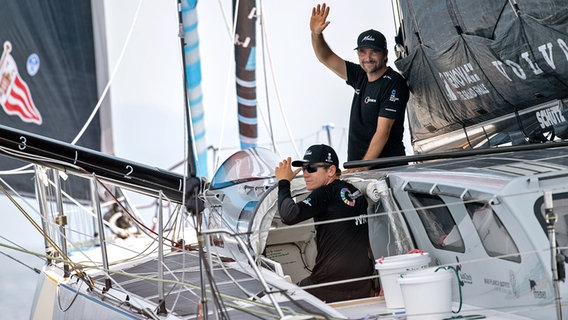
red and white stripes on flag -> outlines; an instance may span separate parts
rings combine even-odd
[[[6,113],[12,115],[17,115],[25,122],[31,122],[41,124],[42,122],[42,118],[34,103],[30,94],[30,91],[26,83],[20,78],[19,73],[15,73],[14,80],[10,90],[5,94],[7,95],[6,100],[3,104],[3,108]]]
[[[5,41],[3,46],[4,48],[0,60],[0,103],[7,114],[19,116],[22,121],[30,123],[42,124],[42,118],[32,99],[29,88],[25,82],[21,78],[18,71],[17,65],[10,53],[12,48],[10,41]]]

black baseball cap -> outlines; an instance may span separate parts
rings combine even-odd
[[[354,49],[358,49],[361,47],[368,47],[375,50],[387,50],[387,42],[385,36],[381,32],[371,29],[361,33],[358,37],[357,42],[357,47]]]
[[[292,162],[292,166],[296,167],[300,167],[305,164],[312,163],[327,163],[332,164],[339,168],[339,162],[338,157],[334,149],[328,145],[322,144],[317,145],[313,145],[308,148],[305,153],[302,160],[296,160]]]

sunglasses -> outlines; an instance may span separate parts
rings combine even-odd
[[[313,173],[317,171],[319,167],[328,169],[331,166],[328,164],[319,164],[311,163],[309,164],[303,165],[302,168],[303,171],[307,171],[309,173]]]

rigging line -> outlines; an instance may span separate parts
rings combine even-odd
[[[49,244],[53,246],[56,251],[63,256],[65,256],[55,243],[42,229],[35,221],[24,209],[7,191],[4,187],[0,186],[0,190],[28,220],[36,229],[46,240]]]
[[[184,290],[186,290],[183,285],[182,287],[180,284],[180,288],[175,296],[175,298],[170,308],[171,310],[175,310],[180,298],[182,298],[182,294]],[[179,281],[183,283],[184,282],[185,282],[186,273],[189,273],[186,268],[183,268],[181,272],[181,277]],[[166,295],[164,296],[168,297],[170,296],[177,285],[173,285]],[[174,278],[178,279],[179,278],[175,275],[175,271],[172,272],[169,267],[165,264],[163,265],[169,270],[171,274]],[[184,254],[183,253],[181,265],[184,266],[186,265],[186,255]],[[189,292],[194,294],[194,296],[199,298],[199,296],[194,291],[190,290],[188,290]],[[185,245],[182,245],[181,251],[183,252],[186,251]]]
[[[368,213],[357,216],[351,217],[339,218],[330,220],[315,222],[307,222],[300,225],[287,225],[279,226],[277,230],[282,230],[299,228],[309,226],[314,226],[333,223],[342,222],[353,220],[357,220],[363,218],[374,218],[383,216],[387,216],[389,214],[408,214],[413,212],[417,209],[433,209],[455,205],[473,203],[477,203],[481,201],[478,199],[473,199],[475,200],[470,200],[451,202],[440,204],[426,206],[422,206],[418,208],[414,208],[395,210],[388,212],[372,213]],[[265,233],[269,233],[271,230],[262,231],[262,230],[258,232]],[[531,194],[533,192],[527,192],[527,194]]]
[[[62,191],[63,195],[85,212],[90,212],[90,210],[89,210],[83,206],[81,204],[71,197],[64,191]],[[70,241],[68,236],[64,235],[65,240],[69,242],[69,243],[72,247],[76,247],[75,246],[72,241]],[[58,228],[54,228],[55,232],[59,235],[61,235],[60,231]],[[55,226],[52,222],[48,221],[48,222],[51,226]],[[50,180],[49,181],[49,182],[53,187],[54,183]],[[90,262],[94,263],[96,262],[87,257],[90,261]],[[75,230],[70,230],[74,233],[79,233]],[[68,259],[69,259],[67,255],[62,255]],[[39,215],[39,214],[35,209],[34,211]],[[2,179],[3,183],[5,183],[4,179],[3,181]],[[93,216],[92,212],[90,216]],[[10,186],[9,186],[11,191],[12,190]],[[107,224],[109,223],[105,221]],[[42,234],[42,232],[39,233]]]
[[[27,153],[23,151],[14,150],[7,147],[0,146],[0,152],[11,157],[14,157],[20,160],[31,162],[36,162],[34,163],[43,162],[49,164],[59,164],[64,167],[68,166],[67,167],[79,170],[80,168],[78,165],[62,160],[53,159],[46,156],[36,155]],[[29,164],[24,167],[29,167],[34,164]],[[19,170],[17,169],[13,169],[10,171]],[[62,171],[61,169],[57,169],[58,171]]]
[[[4,170],[0,171],[0,176],[5,175],[12,175],[25,174],[29,174],[35,172],[32,170],[28,170],[14,169],[10,169],[8,170]]]
[[[145,229],[156,236],[159,236],[156,232],[152,230],[143,223],[136,217],[119,201],[118,200],[111,190],[96,176],[94,177],[97,181],[108,193],[116,202],[138,225],[144,227],[141,229]],[[169,238],[164,237],[164,240],[167,240],[172,244],[176,242],[171,239],[167,239]],[[90,173],[88,171],[81,168],[80,169],[86,173]]]
[[[139,0],[139,2],[134,15],[131,26],[129,30],[120,54],[115,65],[108,82],[103,91],[100,98],[88,119],[87,120],[84,125],[75,138],[70,144],[76,144],[77,142],[82,136],[94,118],[101,106],[116,75],[124,57],[128,43],[129,43],[133,33],[139,14],[142,4],[143,0]]]
[[[269,39],[266,32],[266,28],[261,28],[263,42],[265,43],[266,50],[269,62],[272,78],[277,99],[280,110],[284,123],[293,146],[297,157],[300,157],[301,155],[296,144],[288,122],[286,114],[284,111],[282,100],[280,93],[278,82],[275,75],[275,70],[270,49]],[[261,7],[261,16],[262,24],[266,26],[266,22],[264,18],[264,9],[265,8]],[[262,7],[262,0],[261,5]]]
[[[262,56],[263,76],[265,85],[264,86],[266,103],[268,122],[268,131],[272,145],[273,151],[276,152],[276,147],[274,139],[274,130],[272,124],[272,119],[270,109],[270,100],[268,90],[267,76],[266,63],[266,50],[267,52],[265,25],[264,12],[264,8],[262,4],[262,0],[258,0],[260,8],[260,23],[262,46],[261,44],[262,50]]]
[[[28,254],[35,256],[39,258],[50,259],[57,262],[68,262],[71,260],[61,258],[59,257],[53,257],[48,255],[33,251],[30,251],[24,248],[21,248],[2,243],[0,243],[0,247],[8,248],[9,249],[23,253]]]
[[[228,272],[226,268],[222,262],[221,256],[216,255],[216,259],[217,259],[223,271],[228,278],[232,280],[234,285],[239,288],[242,292],[250,297],[256,297],[256,294],[250,292],[240,285],[240,283],[234,279],[234,277]],[[215,213],[219,213],[220,219],[233,234],[237,234],[238,237],[238,232],[231,229],[231,225],[224,219],[223,219],[221,214],[216,210]],[[237,259],[235,261],[243,270],[247,270],[247,266]],[[237,256],[239,253],[235,254],[230,250],[233,256]],[[250,248],[247,247],[241,249],[246,250]],[[224,237],[226,235],[220,235]],[[212,214],[215,212],[210,212]]]
[[[226,128],[227,116],[228,100],[229,92],[229,88],[231,68],[227,68],[227,73],[225,89],[225,93],[224,97],[221,121],[221,126],[220,124],[221,131],[219,136],[218,145],[221,146],[223,141],[225,129]],[[220,156],[219,152],[217,152],[214,159],[213,164],[213,174],[218,168],[220,160]],[[233,66],[230,60],[234,60],[231,55],[228,55],[229,62],[229,66]]]
[[[208,262],[212,260],[209,260],[205,255],[211,252],[208,249],[206,254],[202,247],[199,252],[199,256],[202,261],[206,259],[206,262],[202,264],[204,266],[206,276],[209,283],[210,291],[212,294],[212,299],[216,307],[217,316],[221,315],[221,319],[229,319],[227,309],[220,290],[218,288],[216,280],[214,278],[214,273],[212,267],[212,265]]]
[[[221,258],[221,256],[215,254],[215,258],[218,262],[223,272],[233,283],[236,287],[240,289],[243,293],[252,298],[256,298],[258,299],[257,295],[249,291],[241,285],[241,283],[236,279],[233,276],[226,267]],[[239,265],[242,269],[243,268],[242,264],[240,262],[236,261]]]
[[[70,201],[76,206],[80,209],[87,213],[92,217],[93,217],[94,219],[95,215],[92,210],[88,208],[79,202],[66,192],[66,191],[62,190],[62,195]],[[105,226],[110,227],[110,223],[108,221],[104,220],[103,219],[103,224],[104,222]],[[49,179],[48,180],[49,184],[53,187],[55,187],[55,183]],[[114,200],[116,201],[112,203],[120,203],[120,202],[115,196]],[[72,230],[71,229],[72,232],[77,233],[79,233],[73,230]],[[60,232],[57,230],[56,228],[56,232]],[[50,224],[53,226],[52,222]]]
[[[69,304],[66,308],[63,308],[61,302],[61,286],[57,286],[57,288],[56,292],[59,310],[63,312],[64,313],[68,311],[73,305],[76,300],[76,299],[79,295],[81,287],[82,289],[83,282],[81,282],[81,283],[75,294],[73,298]]]
[[[221,1],[222,0],[218,0],[217,2],[219,6],[226,30],[229,37],[229,42],[233,42],[234,40],[234,31],[231,31],[235,29],[230,26],[229,19],[228,19],[226,14],[225,13],[225,9]]]
[[[35,212],[38,217],[40,217],[40,213],[39,212],[31,203],[27,201],[25,197],[24,197],[16,190],[2,178],[0,176],[0,182],[13,193],[16,197],[22,201],[28,206],[29,206],[32,211]]]
[[[81,269],[77,267],[75,263],[68,258],[67,254],[63,252],[51,238],[42,229],[20,205],[15,200],[7,191],[7,190],[0,185],[0,190],[28,220],[32,225],[44,238],[53,248],[61,257],[66,257],[60,260],[68,261],[67,262],[80,278],[87,282],[90,288],[92,288],[92,283],[87,280],[87,276]],[[53,260],[57,257],[49,257],[45,254],[45,258]]]
[[[38,274],[42,271],[37,268],[33,267],[14,257],[2,251],[0,251],[0,255],[1,254],[10,259],[20,264],[25,267],[26,267],[35,272]],[[21,249],[26,251],[20,251],[27,253],[28,250],[26,250],[23,248]],[[22,248],[19,246],[18,246],[18,247]]]
[[[145,276],[126,272],[118,271],[112,271],[112,273],[125,276],[143,280],[152,281],[161,281],[165,283],[177,284],[188,287],[197,289],[198,287],[190,283],[181,283],[178,281],[165,279],[161,280],[151,276]],[[220,294],[229,300],[243,302],[249,304],[255,305],[261,307],[271,307],[265,304],[260,304],[256,301],[252,301],[238,297],[234,297],[230,295],[224,294]],[[241,310],[243,306],[236,304],[225,302],[226,305]],[[473,262],[483,262],[487,260],[494,260],[497,258],[484,258],[478,259]],[[446,264],[442,266],[453,266],[458,264],[462,264],[469,263],[468,261],[463,261],[459,263]],[[549,248],[541,250],[535,250],[528,253],[534,253],[545,252]],[[261,314],[259,311],[253,311],[256,313]],[[285,291],[281,292],[286,295]],[[103,269],[97,269],[103,271]],[[293,303],[293,301],[289,296],[289,297]]]
[[[139,229],[141,230],[148,236],[152,238],[152,236],[157,237],[159,236],[156,232],[150,229],[144,224],[137,219],[116,197],[109,189],[109,188],[96,177],[97,182],[107,191],[116,202],[138,225],[143,227]],[[177,242],[165,236],[163,238],[168,241],[172,244],[176,243]],[[87,171],[81,168],[80,169],[82,170],[86,172],[88,172]],[[107,224],[109,222],[103,221]]]
[[[119,308],[127,304],[129,311],[133,311],[139,314],[143,314],[147,316],[151,316],[153,320],[154,319],[158,319],[154,315],[145,313],[145,307],[141,305],[141,302],[136,300],[123,300],[112,294],[111,291],[105,291],[105,287],[99,287],[99,290],[91,290],[88,295],[94,295],[102,301],[102,300],[110,302],[111,306],[114,302],[114,306]],[[116,284],[118,288],[123,289],[125,294],[127,291],[124,290],[124,288],[117,284]],[[77,290],[68,286],[67,286],[68,290]],[[128,295],[125,296],[128,298]]]
[[[254,301],[247,299],[245,300],[241,299],[239,300],[250,302],[256,302],[256,305],[264,308],[279,311],[278,302],[274,301],[270,304],[262,302]],[[240,235],[233,232],[227,229],[218,229],[212,230],[207,235],[211,235],[219,233],[225,234],[228,236],[234,237],[238,240]],[[237,260],[235,261],[242,270],[250,270],[247,265],[252,265],[254,270],[254,260],[248,260],[253,257],[247,257],[247,261],[251,264],[244,265],[241,261]],[[244,252],[249,253],[250,247],[245,245],[244,241],[237,241],[239,247],[243,249]],[[255,270],[256,275],[260,278],[256,278],[246,272],[252,279],[259,281],[264,284],[263,279],[261,274],[257,274]],[[270,295],[274,293],[273,291],[263,291],[267,294]],[[224,297],[225,295],[221,293],[218,293],[220,297]],[[211,270],[206,270],[209,272]],[[282,291],[282,289],[279,290]]]
[[[230,50],[231,54],[227,54],[228,63],[227,74],[226,78],[225,91],[223,103],[223,110],[221,118],[221,122],[220,126],[221,130],[219,137],[218,143],[217,145],[221,146],[224,138],[224,134],[226,126],[227,117],[227,113],[229,93],[229,88],[231,80],[231,75],[234,71],[235,64],[234,57],[234,50]],[[220,9],[229,37],[229,43],[234,46],[234,42],[236,29],[236,19],[234,19],[234,23],[232,27],[230,27],[224,8],[220,0],[218,2]],[[213,173],[218,169],[220,157],[220,154],[218,153],[214,153],[213,166]]]

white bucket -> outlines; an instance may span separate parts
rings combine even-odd
[[[430,260],[428,253],[410,253],[406,254],[386,257],[381,259],[378,259],[375,267],[378,271],[385,300],[386,307],[390,309],[396,309],[405,307],[400,287],[396,280],[402,275],[410,271],[428,268]]]
[[[397,280],[400,286],[406,310],[407,320],[434,320],[443,319],[451,316],[452,309],[452,283],[453,271],[441,269],[435,272],[436,268],[431,268],[419,271],[410,272]]]

